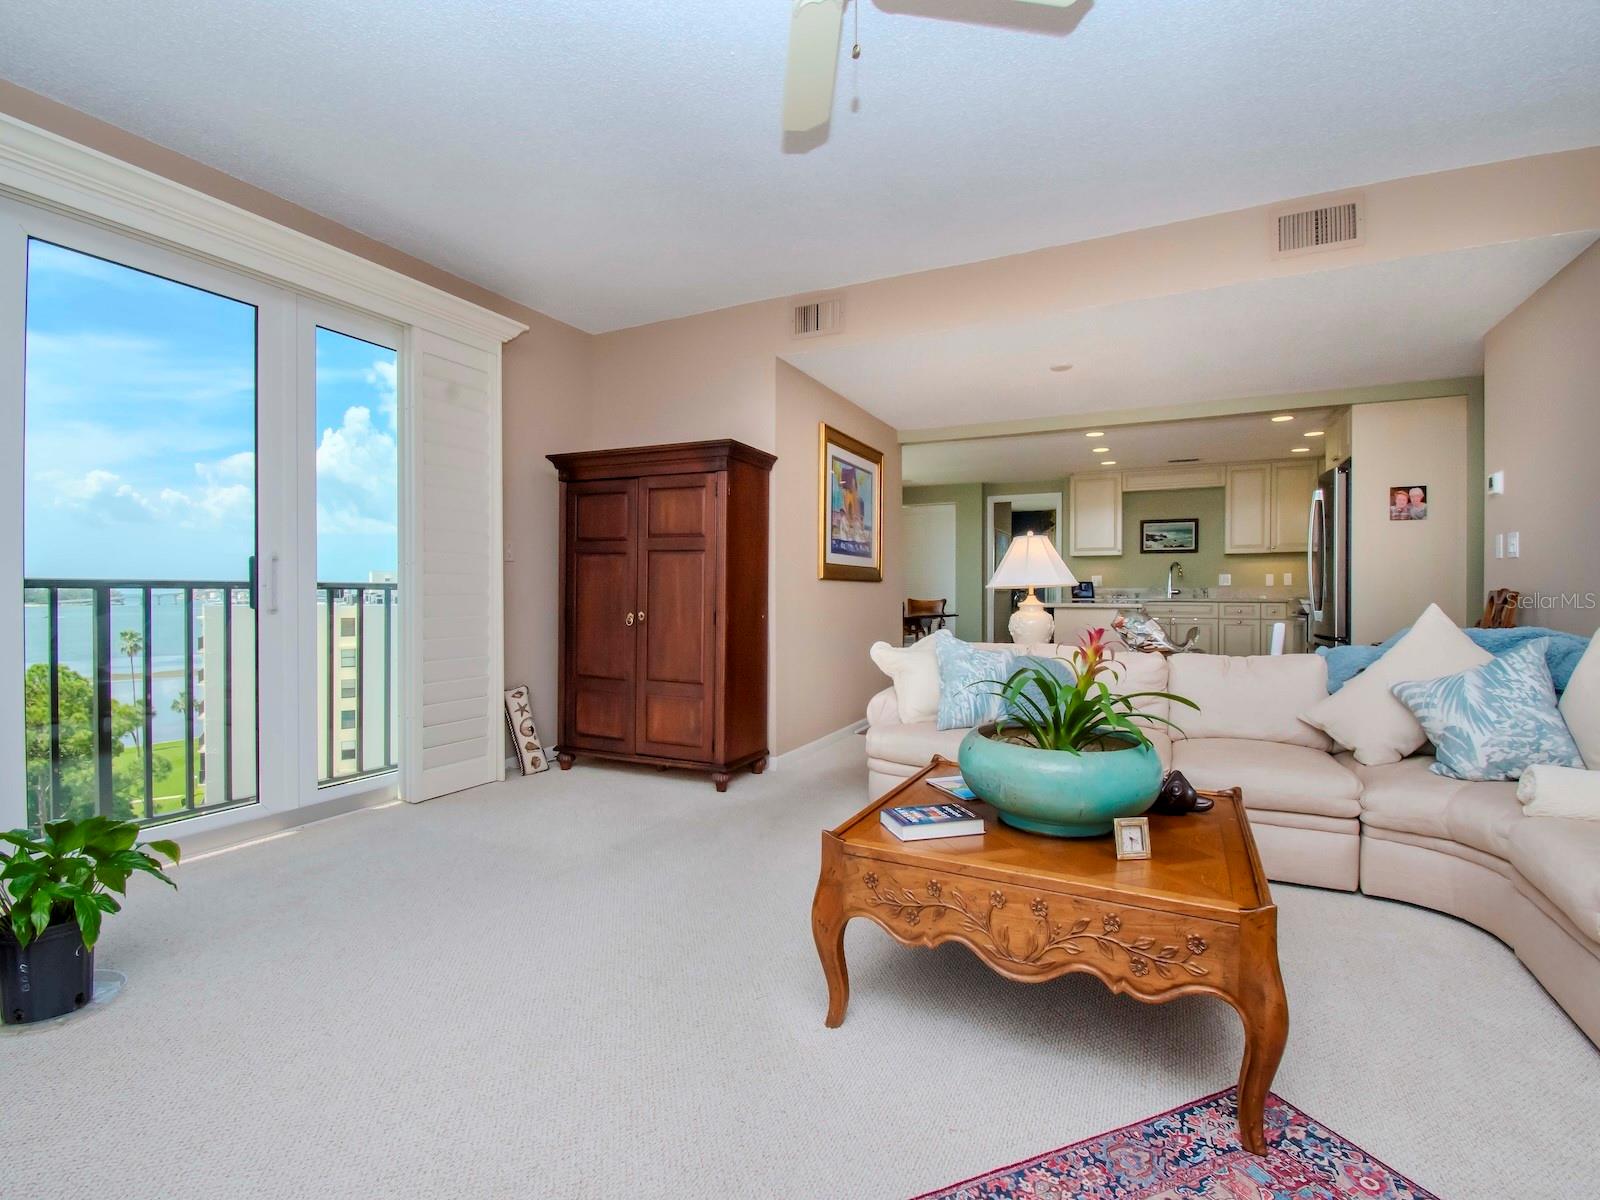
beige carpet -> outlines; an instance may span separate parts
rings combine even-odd
[[[129,976],[114,1004],[57,1028],[0,1037],[0,1197],[12,1198],[475,1197],[904,1197],[1155,1113],[1232,1083],[1242,1042],[1231,1010],[1200,998],[1147,1007],[1078,976],[1032,987],[1000,981],[958,947],[906,950],[860,920],[847,933],[854,998],[843,1028],[824,1030],[825,991],[808,930],[819,832],[862,804],[862,740],[852,737],[757,779],[741,775],[721,797],[701,778],[586,765],[430,803],[348,816],[180,869],[178,894],[143,886],[106,932],[100,962]],[[1282,953],[1293,1022],[1276,1091],[1447,1200],[1555,1200],[1592,1195],[1600,1056],[1497,941],[1447,917],[1363,897],[1280,886]]]

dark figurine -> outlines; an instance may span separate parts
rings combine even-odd
[[[1149,811],[1161,815],[1181,815],[1192,812],[1201,813],[1208,811],[1215,805],[1213,800],[1199,794],[1182,773],[1174,770],[1165,777],[1155,802]]]

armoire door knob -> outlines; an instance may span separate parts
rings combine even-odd
[[[625,618],[625,624],[631,627],[634,623],[634,614],[630,611]]]
[[[642,610],[640,610],[637,615],[639,623],[643,623],[645,619],[645,612]]]

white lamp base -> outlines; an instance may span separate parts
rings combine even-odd
[[[1048,644],[1054,640],[1054,620],[1052,615],[1037,598],[1032,588],[1009,619],[1008,628],[1013,642],[1020,644]]]

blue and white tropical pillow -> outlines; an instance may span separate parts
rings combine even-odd
[[[1391,691],[1413,714],[1436,748],[1435,774],[1473,781],[1516,780],[1528,766],[1546,764],[1580,768],[1585,764],[1559,710],[1546,657],[1547,639],[1537,639],[1471,670],[1426,681],[1393,684]]]
[[[1013,654],[1003,650],[985,650],[954,638],[940,640],[936,648],[940,689],[937,728],[941,730],[970,727],[997,719],[1000,711],[1000,697],[994,681],[1004,682],[1010,676]]]

